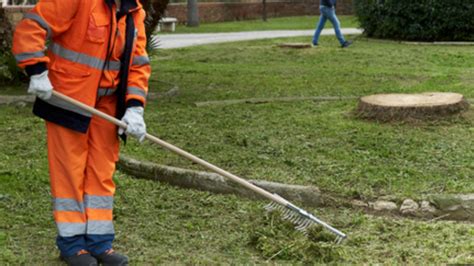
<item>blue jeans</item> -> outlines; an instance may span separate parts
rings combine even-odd
[[[342,46],[345,42],[345,40],[341,32],[340,27],[340,23],[336,16],[335,9],[336,8],[332,8],[324,6],[320,6],[320,12],[321,14],[320,19],[315,32],[314,35],[312,43],[317,46],[319,39],[321,33],[324,28],[326,21],[329,20],[332,24],[334,28],[336,36]]]

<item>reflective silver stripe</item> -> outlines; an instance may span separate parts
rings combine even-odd
[[[86,234],[90,235],[91,234],[103,235],[108,234],[114,234],[114,229],[113,222],[111,221],[102,221],[92,220],[88,220],[87,223],[87,230]]]
[[[108,70],[119,71],[120,69],[121,64],[120,61],[109,61],[108,60],[109,64],[107,64],[105,69]]]
[[[117,91],[116,90],[115,88],[99,88],[98,91],[98,95],[99,97],[112,95],[113,94]]]
[[[61,223],[56,223],[58,230],[59,235],[63,237],[69,237],[77,235],[82,235],[86,234],[86,223],[77,223],[59,222]]]
[[[143,89],[136,87],[128,87],[127,89],[127,93],[129,94],[138,95],[143,97],[146,98],[147,94]]]
[[[18,62],[34,58],[40,58],[45,56],[44,50],[40,51],[32,52],[29,52],[17,54],[15,56],[16,61]]]
[[[77,107],[76,106],[62,100],[53,95],[50,99],[46,101],[48,103],[57,107],[67,110],[83,115],[83,116],[92,117],[92,114]]]
[[[84,198],[84,202],[85,208],[98,209],[105,209],[112,210],[113,208],[113,196],[101,196],[89,195],[85,195]]]
[[[30,19],[36,21],[41,27],[47,31],[47,39],[49,39],[51,37],[52,31],[48,24],[45,22],[43,18],[36,14],[31,12],[29,13],[24,14],[24,19]]]
[[[147,56],[134,56],[133,58],[132,65],[148,65],[150,62],[149,57]]]
[[[70,50],[56,43],[52,43],[50,46],[51,51],[58,56],[70,61],[88,66],[96,69],[101,70],[105,63],[104,60],[81,53]],[[109,61],[109,63],[105,69],[112,70],[120,70],[120,61]]]
[[[76,201],[75,199],[65,198],[54,198],[53,200],[54,210],[57,211],[74,211],[84,213],[84,206],[83,202]]]

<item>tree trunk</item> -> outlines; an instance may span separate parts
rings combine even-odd
[[[262,18],[265,23],[267,20],[267,4],[266,0],[263,0],[263,5]]]
[[[187,26],[190,27],[198,27],[199,25],[199,18],[198,5],[198,1],[196,0],[188,0],[187,3]]]
[[[2,54],[5,53],[9,53],[11,48],[13,32],[13,28],[8,18],[7,17],[5,10],[1,7],[0,8],[0,51]]]
[[[469,104],[461,94],[454,93],[438,92],[431,93],[409,94],[379,94],[362,97],[359,101],[359,105],[355,113],[360,117],[386,122],[396,120],[430,120],[449,115],[461,113],[469,108]]]
[[[141,3],[146,13],[145,25],[145,29],[147,40],[147,52],[151,53],[158,45],[158,39],[152,37],[158,25],[160,20],[164,15],[166,8],[170,0],[140,0]]]

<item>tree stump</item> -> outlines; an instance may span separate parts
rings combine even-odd
[[[281,48],[289,48],[298,49],[311,48],[311,44],[305,43],[282,43],[277,45]]]
[[[469,104],[463,96],[457,93],[444,93],[435,92],[431,93],[411,94],[379,94],[367,96],[360,98],[356,113],[359,117],[381,121],[386,121],[412,119],[423,120],[436,118],[461,113],[469,108]]]

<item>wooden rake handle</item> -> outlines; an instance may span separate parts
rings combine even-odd
[[[290,203],[284,199],[261,188],[253,184],[246,180],[220,168],[183,150],[152,135],[147,133],[145,138],[178,155],[186,158],[218,174],[228,178],[237,183],[263,196],[284,206],[286,206]],[[127,124],[116,118],[69,97],[59,92],[53,90],[53,95],[58,98],[75,106],[93,114],[94,115],[104,119],[113,124],[124,129],[127,129]]]

